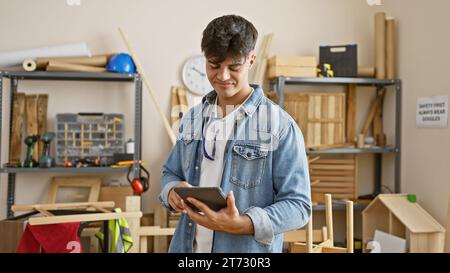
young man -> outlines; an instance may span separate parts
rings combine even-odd
[[[182,119],[176,145],[163,166],[162,191],[159,198],[163,206],[171,210],[183,212],[170,246],[169,252],[282,252],[283,232],[303,227],[307,222],[311,212],[310,189],[310,181],[303,137],[297,125],[289,115],[265,97],[260,86],[249,84],[249,71],[256,59],[254,50],[258,34],[254,26],[241,16],[230,15],[217,18],[210,22],[204,31],[201,46],[207,61],[206,70],[208,79],[215,89],[204,97],[201,103],[190,110]],[[196,206],[201,212],[194,212],[176,193],[172,188],[193,186],[220,187],[227,195],[227,207],[215,212],[198,200],[188,199],[190,203]]]

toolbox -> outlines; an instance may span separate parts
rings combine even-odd
[[[320,67],[323,67],[324,64],[330,64],[335,77],[357,77],[357,47],[356,43],[351,45],[331,46],[320,46],[319,55],[320,53]]]
[[[63,113],[56,115],[56,165],[64,165],[65,162],[74,162],[79,159],[102,160],[102,162],[114,162],[114,153],[124,153],[124,115],[117,113]]]

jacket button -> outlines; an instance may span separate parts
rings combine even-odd
[[[245,155],[247,155],[247,157],[251,157],[251,153],[249,152]]]
[[[188,226],[191,227],[192,225],[192,223],[188,223]]]
[[[195,170],[198,170],[200,168],[197,166],[195,166]]]

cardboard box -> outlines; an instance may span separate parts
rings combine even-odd
[[[317,58],[314,56],[274,56],[270,58],[268,62],[269,66],[289,66],[308,67],[317,67]]]
[[[18,245],[21,239],[23,232],[25,228],[27,218],[16,220],[4,220],[0,221],[0,253],[15,253]]]
[[[120,186],[112,187],[106,186],[108,187],[101,187],[100,191],[99,200],[100,201],[115,201],[115,205],[116,209],[117,207],[122,209],[122,211],[125,211],[126,203],[126,197],[128,196],[132,196],[133,194],[131,187],[122,187]]]

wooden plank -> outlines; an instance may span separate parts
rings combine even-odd
[[[139,240],[140,240],[139,247],[140,245],[139,249],[139,253],[148,253],[148,239],[146,237],[142,236]]]
[[[37,95],[26,95],[26,135],[25,137],[38,134],[38,127],[37,106]],[[36,150],[33,154],[33,159],[38,160],[38,154]]]
[[[44,135],[47,131],[47,120],[48,98],[48,94],[39,94],[37,100],[37,124],[38,130],[37,132],[39,136],[40,136]],[[39,141],[35,144],[37,145],[35,150],[38,154],[38,157],[41,157],[43,152],[43,143]]]
[[[354,165],[328,165],[314,164],[314,166],[312,168],[316,170],[355,170]]]
[[[333,193],[333,197],[336,199],[349,199],[356,200],[355,195],[353,193],[345,194],[337,193]]]
[[[25,93],[15,93],[14,96],[14,101],[12,107],[13,107],[12,112],[12,116],[11,135],[9,157],[9,162],[13,164],[18,164],[21,158],[22,144],[22,129],[24,121],[25,107]]]
[[[53,214],[46,210],[45,209],[37,208],[36,210],[40,213],[45,216],[54,216]]]
[[[353,253],[354,251],[354,244],[353,246],[354,238],[354,219],[353,202],[351,201],[346,201],[346,228],[347,244],[346,248],[348,253]]]
[[[321,144],[330,144],[332,143],[328,142],[328,126],[327,122],[331,122],[329,121],[323,121],[329,119],[328,105],[328,96],[324,96],[322,97],[321,106],[321,118],[314,121],[310,120],[310,122],[320,122],[321,124]]]
[[[32,217],[28,220],[30,225],[40,225],[55,224],[77,222],[100,221],[108,220],[112,220],[122,218],[138,218],[142,217],[142,212],[126,212],[118,213],[95,213],[89,214],[67,215],[62,216],[40,217]]]
[[[331,246],[335,245],[334,244],[334,240],[333,221],[332,202],[332,198],[330,194],[325,194],[325,213],[327,230],[328,238],[330,239],[327,239],[331,242]]]
[[[312,189],[317,193],[337,193],[344,193],[344,194],[348,193],[352,193],[353,191],[353,187],[341,188],[322,188],[315,186],[313,186]]]
[[[104,208],[112,208],[116,205],[114,204],[116,203],[109,201],[105,202],[77,202],[71,203],[49,204],[40,204],[18,205],[13,205],[11,209],[12,209],[13,212],[23,212],[36,210],[36,208],[48,210],[71,209],[85,209],[91,206],[96,206]]]
[[[89,206],[93,208],[96,210],[101,212],[108,213],[113,212],[110,210],[108,210],[104,208],[94,205]]]
[[[158,226],[144,226],[146,227],[141,227],[139,230],[139,236],[169,236],[173,235],[176,229],[177,228],[162,228]]]
[[[155,222],[154,220],[155,225],[160,226],[163,228],[167,227],[167,213],[166,209],[161,206],[158,206],[155,210]],[[154,252],[157,253],[163,253],[168,251],[168,245],[167,238],[165,237],[158,236],[158,237],[154,239]]]
[[[334,247],[332,247],[325,246],[321,248],[321,253],[348,253],[348,249],[346,248],[332,246]]]
[[[286,242],[306,242],[306,238],[307,234],[305,229],[300,229],[302,230],[297,230],[285,232],[284,234],[283,241]],[[313,234],[312,238],[313,242],[321,242],[325,240],[324,237],[323,231],[320,229],[316,230],[313,230],[312,234]]]
[[[381,102],[387,89],[384,88],[380,90],[380,91],[377,95],[372,101],[370,109],[363,126],[361,132],[364,136],[366,136],[371,123],[372,123],[373,119],[375,115],[376,110],[378,106]]]
[[[345,122],[341,119],[333,118],[313,118],[308,120],[309,122],[318,123],[331,123],[342,124]],[[324,124],[327,125],[329,124]]]
[[[385,94],[383,93],[380,98],[376,108],[374,116],[372,129],[374,138],[377,146],[384,146],[385,143],[381,143],[382,141],[381,137],[384,133],[383,132],[383,107]]]
[[[310,171],[310,175],[313,176],[322,176],[320,175],[337,176],[348,177],[348,176],[352,177],[354,176],[354,172],[352,171],[342,171],[324,170],[317,170],[311,169]]]
[[[353,179],[349,178],[349,179],[345,181],[350,181],[349,183],[345,183],[337,180],[335,179],[325,178],[327,179],[319,179],[316,177],[314,177],[314,180],[318,180],[320,181],[319,183],[314,185],[314,187],[319,188],[323,187],[327,187],[334,188],[332,187],[341,188],[353,188],[354,182],[353,184]],[[334,181],[332,182],[324,182],[326,181]]]
[[[176,122],[179,121],[180,117],[179,101],[177,91],[177,87],[173,86],[171,88],[171,122],[172,128]]]
[[[336,159],[322,158],[315,163],[316,164],[347,164],[351,165],[355,163],[355,159]]]
[[[133,213],[141,215],[137,217],[136,216],[130,215],[129,217],[125,217],[127,220],[132,239],[133,239],[133,245],[128,252],[129,253],[138,253],[140,249],[139,245],[140,241],[139,239],[140,237],[140,218],[142,217],[141,206],[141,197],[139,196],[130,196],[126,197],[126,213]]]

